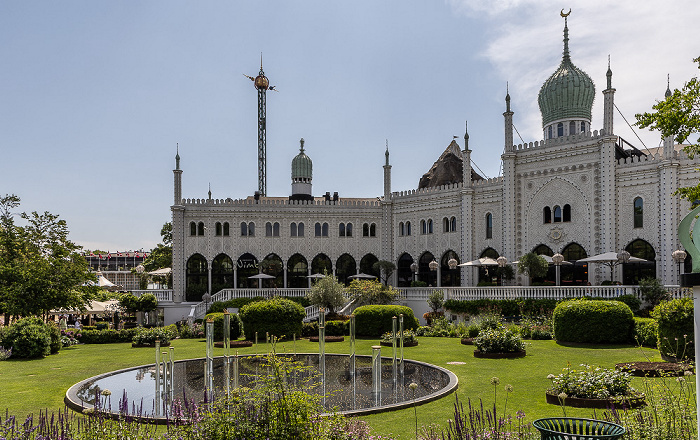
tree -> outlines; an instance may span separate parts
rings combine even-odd
[[[150,272],[160,269],[172,267],[172,222],[166,222],[161,229],[162,243],[157,244],[155,248],[151,249],[149,256],[144,260],[143,265],[146,272]],[[167,283],[168,287],[172,287],[172,276],[168,276],[163,278]]]
[[[681,144],[686,142],[691,135],[700,133],[700,82],[697,77],[693,77],[685,84],[681,90],[676,89],[671,93],[667,95],[665,100],[658,102],[652,107],[654,111],[635,115],[637,120],[636,125],[642,128],[647,128],[660,131],[663,137],[673,136],[676,142]],[[694,209],[700,202],[700,181],[697,186],[681,188],[675,193],[691,202]],[[684,150],[691,158],[696,154],[700,153],[700,137],[695,142],[685,145]],[[700,70],[700,57],[694,59]]]
[[[8,314],[25,316],[46,314],[50,309],[83,307],[95,297],[99,288],[88,285],[88,281],[95,281],[95,277],[91,274],[86,260],[79,252],[82,248],[68,239],[69,232],[65,220],[59,220],[58,216],[47,212],[40,214],[36,212],[18,214],[20,218],[26,222],[26,226],[15,225],[13,210],[20,206],[20,198],[15,195],[6,195],[0,198],[0,310]]]
[[[368,305],[375,305],[390,304],[395,300],[398,295],[398,291],[389,286],[384,286],[376,280],[367,280],[353,279],[347,289],[349,295],[355,302],[355,306]]]
[[[388,281],[391,276],[396,268],[396,266],[393,262],[385,260],[379,260],[373,264],[373,270],[380,272],[384,285],[388,285]]]
[[[531,252],[521,257],[518,263],[518,273],[525,273],[529,276],[530,280],[546,276],[548,269],[548,262],[541,256]]]
[[[345,294],[345,286],[337,281],[333,275],[326,275],[317,281],[316,281],[307,295],[308,299],[312,304],[327,308],[330,314],[334,314],[335,310],[345,305],[347,301]]]

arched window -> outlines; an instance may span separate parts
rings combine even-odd
[[[581,132],[585,132],[586,131],[586,127],[585,122],[582,121],[581,123],[580,130]]]
[[[346,226],[346,236],[348,237],[352,237],[352,233],[353,227],[352,223],[347,223]]]
[[[420,224],[421,228],[421,234],[427,234],[427,225],[425,220],[421,220]]]
[[[251,221],[248,225],[248,235],[251,236],[255,236],[255,224],[252,222]]]
[[[369,235],[369,224],[365,223],[364,222],[362,233],[363,233],[363,237],[368,237]]]
[[[405,234],[405,227],[403,222],[400,222],[399,225],[399,236],[404,236]]]
[[[572,120],[569,124],[569,135],[571,135],[575,134],[576,130],[576,123],[573,121]]]
[[[316,237],[320,237],[322,233],[322,231],[321,224],[317,222],[316,224],[315,222],[315,235]]]
[[[243,222],[241,222],[240,226],[241,232],[241,236],[248,236],[248,227],[247,223]]]
[[[341,237],[345,237],[346,235],[346,230],[345,225],[344,223],[340,223],[339,226],[339,236]]]
[[[564,132],[563,134],[564,130],[563,123],[562,124],[561,122],[557,124],[557,137],[559,137],[563,136]]]
[[[349,254],[345,253],[338,258],[336,262],[336,268],[335,275],[340,283],[349,284],[352,279],[349,279],[350,276],[357,274],[357,264],[355,259]]]
[[[551,215],[551,208],[547,206],[543,208],[543,222],[546,224],[551,223],[552,220]]]
[[[623,285],[629,285],[638,284],[639,280],[646,278],[656,278],[656,265],[654,248],[647,242],[641,239],[637,239],[630,243],[625,249],[629,252],[632,257],[636,257],[647,261],[623,263]]]
[[[397,287],[409,287],[414,276],[413,272],[410,266],[414,261],[412,257],[407,253],[403,253],[399,258],[396,265],[397,267],[396,274],[397,272]]]
[[[409,236],[411,235],[411,222],[406,222],[406,235]]]
[[[208,265],[206,259],[200,254],[193,254],[188,260],[186,264],[186,278],[185,283],[186,289],[186,301],[201,301],[203,294],[208,290]]]
[[[554,209],[553,222],[561,222],[562,220],[562,216],[561,207],[559,206],[555,206]]]
[[[266,237],[270,237],[273,235],[272,224],[269,222],[267,222],[265,226],[265,235]]]
[[[323,223],[322,228],[322,236],[324,237],[328,237],[329,226],[328,223]]]
[[[450,230],[451,232],[455,232],[457,230],[456,225],[456,217],[452,216],[450,222]]]
[[[205,229],[203,221],[198,223],[198,227],[197,229],[198,235],[203,236],[204,234]]]
[[[492,214],[487,212],[485,220],[486,231],[486,239],[490,239],[492,238],[493,226]]]
[[[583,259],[588,256],[585,250],[578,243],[569,243],[561,252],[565,260],[572,264],[564,264],[560,266],[560,279],[562,285],[585,285],[588,281],[588,264],[585,262],[579,262],[577,261]]]
[[[563,222],[570,222],[571,220],[571,207],[569,204],[565,204],[563,208]]]
[[[192,236],[196,236],[197,232],[197,227],[195,222],[190,222],[190,235]]]
[[[375,237],[376,235],[376,224],[372,223],[370,226],[370,237]]]
[[[223,225],[223,235],[225,236],[229,236],[230,234],[230,227],[228,222],[224,222]]]
[[[640,197],[636,197],[633,203],[634,209],[633,218],[634,224],[634,228],[643,228],[643,199]]]
[[[444,217],[442,222],[443,224],[443,233],[450,232],[450,228],[449,219],[446,217]]]
[[[304,237],[304,223],[302,222],[301,221],[298,225],[298,236],[300,237]]]
[[[222,225],[220,222],[216,222],[215,225],[215,236],[221,236],[222,234]]]
[[[301,254],[294,254],[287,262],[287,279],[288,287],[295,288],[302,288],[309,287],[309,278],[307,278],[308,272],[308,264],[306,259]]]
[[[280,233],[280,224],[277,222],[276,221],[273,225],[273,234],[271,234],[275,237],[279,237]]]
[[[428,235],[433,233],[433,223],[432,219],[429,219],[427,222]]]
[[[227,254],[220,254],[212,261],[212,292],[216,293],[225,288],[234,288],[233,265],[233,261]]]
[[[290,236],[292,237],[296,237],[298,233],[297,224],[294,222],[293,221],[290,225]]]
[[[547,138],[550,139],[553,137],[553,132],[551,124],[547,129]]]

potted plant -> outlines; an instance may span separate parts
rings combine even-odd
[[[613,369],[609,369],[582,364],[581,368],[575,369],[568,366],[562,370],[562,374],[556,375],[551,374],[547,377],[552,381],[552,386],[546,393],[547,403],[572,407],[593,408],[608,408],[612,404],[622,404],[634,408],[644,405],[644,395],[631,387],[631,375],[627,372]]]

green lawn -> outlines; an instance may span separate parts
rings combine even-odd
[[[438,365],[453,371],[459,377],[459,387],[456,393],[439,400],[418,407],[418,422],[420,426],[436,423],[444,426],[451,415],[456,396],[466,403],[467,398],[493,405],[494,389],[490,382],[491,377],[499,377],[501,383],[497,388],[499,413],[504,410],[505,385],[511,384],[515,390],[509,394],[507,412],[514,415],[517,410],[523,410],[528,421],[544,416],[561,415],[561,408],[545,403],[544,393],[551,383],[546,377],[550,373],[557,374],[569,363],[574,366],[584,363],[611,368],[618,362],[661,360],[657,350],[630,346],[596,346],[574,347],[559,345],[553,341],[527,341],[527,357],[509,360],[475,359],[472,354],[474,347],[461,345],[459,339],[421,337],[418,346],[405,349],[405,357]],[[11,359],[0,363],[0,409],[21,417],[44,409],[55,410],[63,408],[63,396],[69,387],[82,379],[105,372],[154,362],[155,350],[146,348],[131,348],[130,344],[75,345],[45,359],[27,361]],[[413,408],[363,417],[370,424],[376,434],[402,439],[414,438],[414,421]],[[203,357],[205,349],[204,340],[174,340],[176,359]],[[369,355],[376,339],[357,340],[357,354]],[[304,340],[296,342],[296,352],[318,352],[318,344]],[[347,353],[349,343],[326,343],[327,353]],[[592,416],[592,410],[567,409],[567,416]],[[278,343],[278,353],[295,351],[292,342]],[[238,350],[241,355],[267,351],[261,343],[257,351],[255,347]],[[382,351],[384,356],[391,355],[391,349],[385,346]],[[451,361],[462,361],[465,365],[447,365]],[[223,355],[223,349],[215,349],[215,356]]]

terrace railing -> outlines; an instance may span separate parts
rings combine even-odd
[[[156,298],[158,302],[173,302],[173,290],[171,289],[169,290],[132,290],[131,293],[138,297],[144,294],[148,293],[153,294]]]

